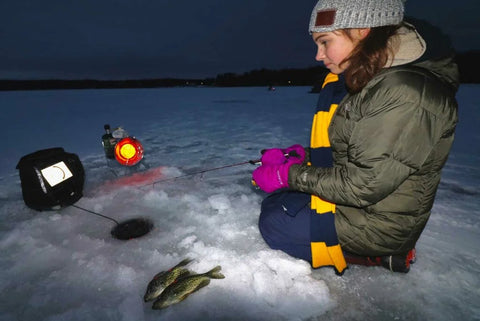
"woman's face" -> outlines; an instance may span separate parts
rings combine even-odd
[[[317,46],[317,53],[315,59],[324,63],[325,67],[329,69],[332,73],[339,74],[348,69],[348,63],[341,64],[344,59],[348,57],[359,41],[367,35],[370,29],[350,29],[349,33],[338,31],[327,32],[323,33],[315,32],[312,35],[313,40]]]

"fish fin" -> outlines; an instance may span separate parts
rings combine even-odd
[[[193,259],[187,258],[183,260],[174,267],[177,267],[184,266],[188,264],[193,261]]]
[[[173,267],[168,270],[169,272],[176,268],[184,266],[188,264],[193,261],[193,259],[187,258],[183,260]]]
[[[221,273],[219,271],[221,270],[221,266],[216,266],[216,267],[204,274],[210,278],[217,279],[222,279],[226,277]]]

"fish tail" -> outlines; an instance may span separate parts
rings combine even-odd
[[[221,270],[221,266],[216,266],[216,267],[209,271],[204,274],[210,278],[217,279],[222,279],[226,277],[221,273],[219,271]]]

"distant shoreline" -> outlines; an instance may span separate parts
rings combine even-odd
[[[216,87],[263,86],[312,86],[323,79],[329,71],[323,67],[310,67],[312,68],[296,69],[270,70],[266,69],[255,70],[242,74],[227,73],[218,75],[214,78],[170,78],[148,79],[103,80],[91,79],[53,79],[23,80],[8,79],[0,80],[0,91],[29,90],[72,89],[104,89],[127,88],[146,88],[169,87],[197,87],[201,86]]]
[[[262,69],[250,71],[242,74],[228,73],[220,74],[213,78],[169,78],[147,79],[106,80],[86,79],[46,79],[30,80],[0,79],[0,91],[33,90],[70,89],[105,89],[138,88],[179,87],[195,87],[202,86],[213,87],[276,86],[311,86],[315,88],[323,79],[328,72],[328,70],[322,66],[299,69],[286,69],[276,70]],[[456,59],[460,73],[460,81],[462,84],[467,83],[480,83],[480,71],[477,63],[480,59],[480,50],[478,51],[471,51],[457,54]]]

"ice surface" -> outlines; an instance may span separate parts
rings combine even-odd
[[[114,90],[79,90],[0,92],[3,155],[0,159],[0,291],[0,320],[136,320],[480,320],[480,314],[480,214],[479,208],[480,164],[480,98],[478,85],[461,85],[459,93],[460,121],[452,154],[446,166],[431,218],[417,245],[418,259],[408,274],[392,273],[380,267],[351,266],[341,278],[330,268],[312,270],[309,264],[268,248],[260,236],[257,225],[260,204],[265,194],[251,187],[250,177],[253,166],[248,164],[217,170],[203,171],[258,158],[260,149],[308,143],[311,119],[317,97],[305,87],[279,87],[274,93],[264,88],[177,88]],[[86,170],[85,196],[76,204],[120,221],[137,217],[149,217],[156,227],[144,237],[121,242],[111,237],[112,222],[71,207],[51,212],[36,212],[26,207],[23,201],[16,164],[22,156],[37,150],[57,146],[79,155]],[[143,297],[147,284],[156,273],[173,266],[186,257],[195,259],[188,267],[197,272],[205,272],[220,264],[226,279],[216,280],[181,303],[161,311],[151,310],[151,303],[143,303]],[[124,174],[120,168],[106,162],[100,142],[104,123],[125,128],[144,144],[146,162],[153,170],[149,179],[118,177]]]

